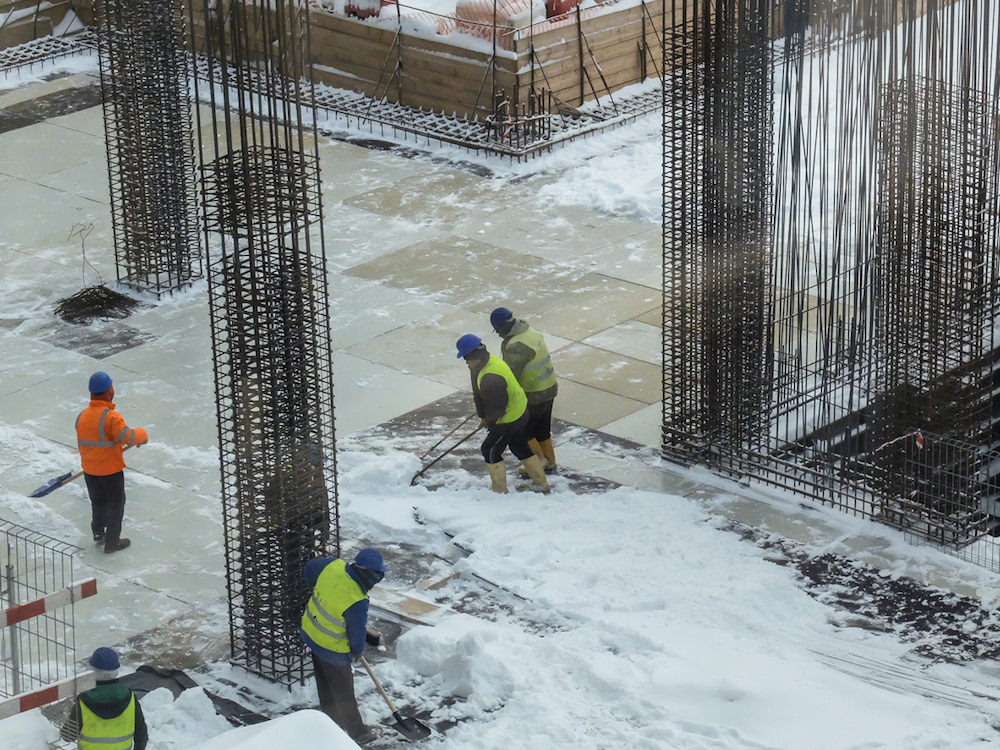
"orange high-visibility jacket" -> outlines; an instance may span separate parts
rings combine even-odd
[[[122,454],[124,447],[144,443],[148,440],[147,432],[142,428],[129,428],[120,414],[114,410],[114,404],[104,400],[91,400],[89,406],[81,412],[76,421],[76,428],[82,467],[85,473],[95,476],[107,476],[123,470],[125,466]]]

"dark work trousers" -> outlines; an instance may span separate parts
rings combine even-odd
[[[353,738],[361,737],[367,730],[359,711],[355,695],[352,665],[333,664],[322,660],[313,653],[314,670],[321,711],[325,713],[349,735]]]
[[[114,474],[103,476],[84,474],[92,508],[92,530],[94,534],[103,534],[106,543],[120,540],[125,503],[124,472],[120,471]]]
[[[554,400],[552,399],[542,403],[528,406],[528,412],[529,420],[525,432],[527,439],[542,442],[551,438],[551,419]]]
[[[503,460],[503,452],[509,446],[513,454],[521,461],[531,457],[533,453],[527,443],[528,439],[525,433],[525,429],[528,423],[528,410],[523,415],[511,423],[489,425],[487,435],[481,446],[482,455],[488,464],[494,464]]]

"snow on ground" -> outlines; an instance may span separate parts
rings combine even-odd
[[[456,566],[492,581],[528,600],[521,612],[497,611],[487,618],[455,613],[434,627],[413,627],[398,640],[398,660],[380,665],[381,676],[398,704],[412,710],[434,707],[433,720],[456,719],[458,726],[425,742],[438,748],[624,748],[842,750],[849,748],[967,748],[998,740],[992,715],[966,703],[948,702],[874,684],[830,665],[836,659],[883,664],[971,690],[982,690],[983,672],[978,666],[935,665],[915,659],[908,645],[891,634],[835,625],[830,608],[809,596],[796,582],[796,570],[769,562],[762,549],[723,529],[720,518],[690,499],[629,489],[579,496],[557,489],[548,497],[525,491],[499,498],[458,471],[445,488],[433,492],[407,484],[419,464],[413,454],[342,453],[340,459],[343,524],[355,534],[434,551],[446,543],[445,530],[474,553]],[[200,690],[190,690],[174,703],[163,688],[144,697],[153,750],[283,747],[350,747],[322,717],[308,711],[269,725],[231,732]],[[55,732],[38,716],[4,722],[5,750],[42,750]],[[210,677],[240,680],[273,697],[279,710],[316,703],[311,685],[287,693],[221,664],[209,669]],[[366,721],[377,723],[388,711],[362,672],[356,679]]]
[[[840,624],[830,608],[804,592],[794,567],[775,565],[761,548],[726,530],[716,509],[735,498],[716,498],[710,503],[625,488],[582,496],[571,494],[555,478],[552,496],[516,492],[501,498],[487,491],[484,477],[451,471],[438,491],[408,485],[420,463],[410,453],[341,451],[339,459],[343,527],[360,536],[437,551],[448,543],[445,531],[473,553],[455,568],[485,577],[526,600],[517,612],[498,608],[487,616],[455,613],[433,628],[415,627],[399,638],[397,660],[380,665],[381,677],[400,707],[433,709],[434,720],[457,720],[456,727],[423,743],[444,750],[472,748],[763,750],[933,749],[983,747],[1000,742],[990,701],[974,699],[996,690],[997,663],[937,664],[917,658],[906,643],[893,634]],[[539,197],[659,221],[659,115],[625,128],[597,135],[522,165],[484,161],[499,179],[547,171],[553,175]],[[301,710],[265,725],[230,731],[201,690],[190,690],[174,702],[162,689],[143,697],[153,750],[312,747],[349,750],[353,745],[321,714]],[[36,711],[0,722],[1,750],[43,750],[58,734]],[[237,681],[272,700],[276,713],[316,702],[312,685],[285,691],[216,663],[200,679]],[[45,532],[61,537],[63,523],[42,503],[19,497],[17,513]],[[926,564],[954,570],[986,589],[996,586],[989,574],[929,549],[921,553]],[[364,716],[371,724],[386,718],[388,711],[363,672],[356,680]],[[863,673],[834,667],[841,662],[891,671],[896,681],[877,685]],[[56,456],[46,463],[39,446],[26,446],[44,477],[62,465]],[[919,680],[949,687],[956,700],[906,686]],[[853,533],[860,522],[820,509],[826,522]],[[0,440],[23,440],[16,425],[0,424]],[[903,544],[894,531],[875,528],[888,547]],[[438,151],[468,162],[476,157],[443,147]],[[444,598],[465,584],[461,578],[440,589]],[[899,564],[888,575],[913,573]]]

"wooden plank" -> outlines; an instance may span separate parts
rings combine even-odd
[[[20,45],[51,34],[53,26],[50,18],[40,16],[36,17],[28,16],[0,28],[0,49],[12,46]]]
[[[394,61],[390,61],[384,68],[384,73],[381,63],[377,67],[346,61],[326,58],[323,62],[314,62],[314,66],[326,67],[341,71],[357,77],[361,79],[377,82],[381,76],[387,81],[395,69],[395,65]]]
[[[403,34],[405,48],[439,54],[445,54],[457,58],[466,59],[483,65],[488,64],[492,56],[490,53],[481,52],[457,46],[446,41],[447,37],[442,37],[441,41],[427,39],[406,34]],[[497,64],[502,66],[506,63],[508,67],[513,68],[514,64],[514,59],[512,55],[508,58],[502,57],[498,55]]]
[[[485,82],[480,81],[470,82],[470,86],[457,89],[449,82],[433,82],[420,78],[409,77],[404,66],[402,78],[403,103],[410,106],[410,96],[433,98],[445,101],[451,101],[471,107],[476,104],[477,95],[479,99],[479,106],[492,110],[491,94],[492,88],[492,81],[488,76]],[[513,93],[514,83],[513,78],[505,80],[498,77],[497,86],[498,90],[503,89],[509,93]]]
[[[363,22],[358,19],[328,12],[312,7],[310,11],[310,24],[314,42],[318,34],[327,31],[337,32],[355,38],[359,38],[378,43],[391,43],[395,33],[395,29]]]
[[[489,66],[450,59],[423,52],[404,49],[403,54],[406,67],[413,71],[425,71],[429,74],[452,76],[457,79],[481,78],[485,72],[490,70]]]
[[[332,67],[340,67],[342,63],[378,71],[384,66],[387,59],[394,65],[398,50],[389,45],[372,46],[366,42],[364,48],[342,45],[312,44],[313,62],[328,65]]]
[[[321,50],[331,49],[336,50],[343,50],[359,57],[369,56],[383,59],[392,46],[393,38],[389,37],[386,41],[368,39],[363,37],[353,37],[345,33],[326,30],[312,34],[313,57],[319,57]]]
[[[373,96],[376,89],[376,82],[365,80],[330,69],[313,67],[313,78],[316,83],[363,94],[368,97]],[[383,93],[385,86],[378,86],[379,96]],[[395,82],[389,86],[395,97]]]

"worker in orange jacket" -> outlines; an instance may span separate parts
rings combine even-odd
[[[92,529],[94,541],[104,543],[104,553],[111,553],[127,548],[131,540],[120,537],[125,504],[124,473],[125,464],[122,453],[125,447],[143,445],[148,441],[147,431],[141,428],[129,428],[120,413],[115,410],[113,400],[115,393],[110,376],[103,372],[96,372],[89,379],[90,403],[77,418],[76,429],[82,467],[92,506]]]

